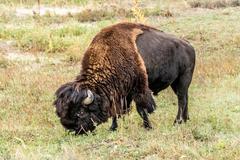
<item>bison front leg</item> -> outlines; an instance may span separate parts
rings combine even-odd
[[[112,124],[110,128],[110,131],[116,131],[118,126],[117,121],[117,117],[113,117],[112,120]]]
[[[139,114],[143,120],[143,124],[144,128],[148,129],[152,129],[151,123],[150,122],[148,118],[148,114],[145,108],[144,110],[143,107],[139,106],[137,106],[137,110]]]
[[[147,129],[151,129],[152,127],[150,122],[148,118],[148,113],[152,113],[155,110],[156,106],[156,105],[154,101],[151,93],[150,90],[145,94],[140,94],[135,97],[134,100],[135,101],[137,110],[139,114],[143,120],[143,126]]]

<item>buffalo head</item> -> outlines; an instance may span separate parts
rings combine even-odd
[[[59,117],[60,117],[61,124],[67,129],[71,131],[73,131],[77,134],[85,134],[89,131],[93,131],[97,125],[107,120],[107,113],[102,110],[103,102],[102,98],[97,94],[89,89],[85,88],[79,88],[74,85],[74,83],[68,83],[63,85],[56,91],[55,96],[56,94],[56,99],[54,102],[54,104],[56,108],[56,112]]]

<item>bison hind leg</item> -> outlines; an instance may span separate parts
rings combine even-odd
[[[180,124],[184,121],[185,123],[188,119],[189,121],[188,106],[188,89],[192,79],[192,72],[188,71],[190,72],[186,72],[175,80],[171,85],[172,88],[175,94],[177,95],[178,99],[178,112],[175,120],[174,123],[175,125],[176,123]]]

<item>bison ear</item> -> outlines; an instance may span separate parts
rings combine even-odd
[[[88,105],[92,103],[94,99],[94,97],[93,93],[89,90],[87,90],[87,97],[85,99],[84,98],[82,102],[84,105]]]

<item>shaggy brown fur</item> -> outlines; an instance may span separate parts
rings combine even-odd
[[[80,93],[85,90],[89,90],[101,97],[102,103],[100,107],[101,112],[103,112],[105,116],[102,121],[94,119],[95,116],[91,117],[95,122],[100,123],[106,121],[108,117],[115,117],[124,114],[130,110],[130,104],[133,98],[138,103],[142,103],[140,111],[142,116],[147,113],[142,113],[144,108],[150,113],[155,109],[155,104],[152,98],[151,93],[148,87],[148,82],[146,69],[143,60],[137,50],[135,41],[136,41],[137,36],[150,27],[140,24],[126,23],[121,23],[106,28],[96,35],[89,47],[85,53],[82,62],[82,69],[80,74],[73,83],[71,83],[72,89],[77,91]],[[55,102],[57,108],[57,112],[61,119],[72,118],[62,114],[62,108],[64,105],[58,102],[63,101],[64,93],[60,95],[58,90],[56,94],[58,98]],[[71,96],[65,96],[64,100],[72,101],[68,98]],[[66,106],[70,106],[65,104],[65,113],[68,110]],[[67,87],[62,86],[60,90],[62,90]],[[146,127],[150,127],[150,124],[145,124]],[[86,124],[86,131],[88,128]],[[67,86],[69,86],[68,82]]]
[[[109,116],[114,116],[117,114],[121,115],[124,112],[122,102],[121,101],[126,98],[130,91],[134,89],[136,93],[145,93],[148,89],[148,83],[146,69],[143,61],[140,55],[137,50],[135,42],[137,35],[142,33],[141,29],[145,27],[145,26],[137,24],[126,23],[122,23],[103,29],[93,40],[90,46],[86,52],[82,62],[82,68],[81,75],[77,77],[76,81],[79,88],[87,88],[93,91],[101,90],[109,99],[112,105],[107,109],[109,112]],[[134,87],[134,81],[138,81]]]

